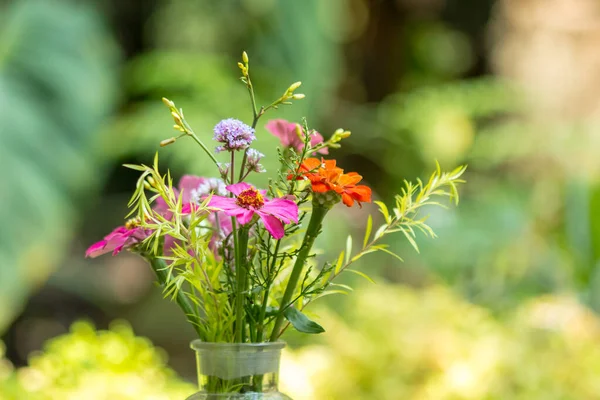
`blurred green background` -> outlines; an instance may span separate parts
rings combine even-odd
[[[459,209],[435,210],[430,221],[439,238],[421,242],[419,255],[399,238],[389,244],[406,262],[380,255],[361,260],[360,268],[376,279],[376,287],[350,275],[343,280],[357,289],[349,296],[328,297],[312,308],[328,331],[317,337],[287,336],[291,345],[282,370],[282,385],[296,399],[590,399],[599,397],[600,227],[600,3],[594,0],[101,0],[76,1],[44,0],[0,1],[0,335],[0,399],[58,399],[91,396],[74,387],[103,387],[107,392],[90,398],[133,399],[145,382],[154,382],[156,399],[180,399],[194,377],[194,358],[187,345],[194,335],[173,304],[163,301],[144,262],[132,255],[84,260],[84,249],[121,223],[137,176],[120,164],[150,161],[161,140],[172,136],[172,122],[160,98],[165,96],[177,102],[198,134],[209,140],[215,122],[230,116],[248,120],[252,111],[236,65],[243,49],[249,53],[259,104],[275,99],[293,82],[300,80],[307,98],[269,116],[296,120],[306,115],[310,126],[329,136],[339,126],[354,132],[334,156],[342,167],[360,172],[379,200],[390,201],[404,181],[426,176],[438,160],[446,170],[466,162],[469,167]],[[319,245],[328,256],[344,248],[346,230],[361,232],[368,213],[376,210],[366,205],[362,210],[337,207],[334,217],[341,223],[328,225]],[[162,161],[175,175],[213,173],[199,149],[178,143],[160,150]],[[259,150],[268,153],[277,142],[259,125]],[[95,358],[86,363],[65,350],[71,348]],[[130,349],[125,361],[111,356],[116,349]],[[115,320],[127,320],[129,326],[110,324]],[[83,319],[92,324],[71,324]]]

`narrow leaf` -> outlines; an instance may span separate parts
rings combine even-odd
[[[317,323],[311,320],[304,314],[292,306],[285,309],[284,315],[296,330],[305,333],[310,333],[315,334],[325,332],[324,328]]]
[[[372,222],[372,217],[370,214],[368,217],[366,230],[363,242],[363,247],[364,249],[367,245],[371,234],[373,221]]]
[[[386,223],[390,224],[390,215],[387,207],[386,204],[380,201],[374,201],[379,207],[380,212],[382,213],[385,219]]]
[[[335,267],[335,274],[336,276],[339,272],[343,264],[344,258],[344,251],[342,251],[339,256]]]
[[[352,269],[346,269],[346,271],[348,271],[360,276],[364,278],[370,282],[374,284],[375,284],[375,281],[366,274],[360,271]]]
[[[346,254],[345,263],[347,264],[349,261],[351,256],[352,250],[352,238],[350,234],[347,238],[346,245]]]

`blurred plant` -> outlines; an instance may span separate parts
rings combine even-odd
[[[397,188],[406,169],[396,168],[399,145],[406,149],[403,159],[412,157],[407,150],[415,147],[421,155],[412,165],[429,165],[437,158],[444,162],[457,163],[468,162],[471,167],[470,179],[475,183],[465,197],[467,206],[436,220],[432,227],[441,235],[434,252],[425,242],[423,257],[405,256],[413,272],[423,275],[426,267],[461,291],[470,299],[498,310],[514,306],[529,296],[575,288],[586,303],[600,310],[598,262],[600,222],[594,211],[598,206],[597,183],[600,172],[600,165],[594,151],[598,143],[594,122],[554,121],[545,122],[531,116],[531,110],[536,106],[526,102],[519,88],[514,84],[495,78],[481,78],[473,80],[425,87],[407,93],[390,95],[379,109],[378,121],[381,125],[381,138],[389,144],[382,147],[391,153],[378,159],[392,178],[386,186]]]
[[[1,181],[0,210],[0,257],[3,261],[0,265],[0,331],[19,309],[30,289],[43,282],[58,263],[72,235],[71,228],[77,217],[77,213],[99,182],[93,177],[99,174],[99,156],[94,152],[93,135],[99,128],[114,102],[115,78],[112,71],[116,59],[112,43],[95,15],[84,7],[72,7],[62,2],[26,0],[2,8],[0,31],[0,168],[3,172]]]
[[[31,356],[29,366],[21,368],[11,373],[5,366],[6,362],[0,358],[0,398],[8,400],[26,399],[30,400],[79,399],[119,399],[124,400],[133,399],[178,400],[184,398],[194,391],[194,385],[183,382],[166,364],[165,353],[155,347],[145,338],[136,337],[128,325],[122,322],[114,323],[108,331],[96,331],[92,325],[86,322],[79,322],[72,325],[70,333],[49,340],[42,351]]]
[[[156,100],[164,96],[178,99],[177,103],[189,111],[187,117],[200,139],[206,142],[211,139],[213,122],[227,115],[247,116],[248,112],[245,88],[239,85],[230,70],[234,60],[226,54],[238,54],[241,42],[255,55],[257,62],[253,68],[253,81],[265,87],[257,97],[257,103],[264,104],[270,99],[280,95],[276,89],[293,80],[303,80],[305,91],[320,94],[308,98],[294,107],[282,111],[283,117],[289,120],[299,120],[302,115],[315,122],[328,113],[341,67],[338,62],[339,46],[327,33],[331,28],[329,24],[333,17],[348,6],[342,2],[323,3],[313,0],[298,2],[277,2],[262,0],[213,2],[208,0],[170,0],[163,2],[149,24],[152,28],[149,40],[157,46],[155,50],[138,56],[127,65],[124,71],[125,92],[133,101],[101,138],[103,150],[116,158],[130,158],[134,155],[145,157],[154,153],[156,143],[163,138],[168,125],[161,123],[164,110]],[[175,146],[164,151],[163,159],[175,170],[191,170],[200,175],[210,174],[210,167],[197,157],[193,146]],[[264,136],[257,145],[257,150],[264,153],[278,142],[274,138]],[[264,166],[267,170],[277,169],[278,161],[272,157]],[[316,21],[316,24],[306,24],[296,16],[303,15],[306,20]],[[263,126],[257,126],[257,132],[261,132]]]
[[[319,398],[334,399],[437,399],[441,400],[492,399],[577,399],[594,398],[598,389],[596,372],[600,366],[600,351],[596,344],[600,337],[600,324],[597,318],[571,297],[541,297],[522,305],[515,313],[498,320],[486,310],[463,301],[446,288],[432,287],[421,291],[390,285],[380,285],[360,289],[343,306],[344,318],[328,313],[324,319],[335,328],[319,337],[325,342],[298,350],[284,357],[281,380],[283,388],[297,400]],[[349,324],[345,320],[361,322]]]

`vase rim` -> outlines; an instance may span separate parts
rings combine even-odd
[[[195,339],[190,343],[190,347],[194,350],[221,350],[225,351],[254,350],[282,350],[286,345],[284,341],[252,343],[240,343],[218,342],[205,342],[200,339]]]

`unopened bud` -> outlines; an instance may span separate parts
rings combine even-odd
[[[163,147],[164,147],[173,143],[175,143],[176,139],[177,138],[171,137],[173,138],[166,139],[160,142],[160,146]]]
[[[243,51],[242,56],[242,58],[243,62],[247,64],[249,61],[248,55],[247,55],[246,51]]]
[[[148,176],[146,179],[146,181],[151,187],[155,187],[156,185],[156,183],[152,176]]]
[[[163,96],[162,100],[165,105],[171,108],[174,108],[175,106],[173,102],[168,99],[164,97]]]
[[[298,137],[303,141],[304,141],[303,129],[302,128],[300,125],[301,124],[296,124],[295,128],[295,132]]]
[[[221,177],[223,180],[227,180],[227,178],[229,174],[230,167],[230,163],[217,163],[217,166],[219,170]]]
[[[305,94],[293,94],[292,97],[295,100],[299,100],[305,98]]]
[[[294,83],[288,88],[288,92],[291,93],[293,92],[301,86],[301,81],[299,81]]]
[[[336,130],[332,136],[331,141],[332,143],[336,143],[350,136],[351,134],[351,132],[350,131],[346,131],[340,128]]]
[[[182,121],[181,118],[178,113],[177,113],[173,111],[171,114],[174,120],[178,125],[182,125]]]
[[[183,132],[185,132],[185,129],[180,125],[176,124],[172,127],[176,130]]]

